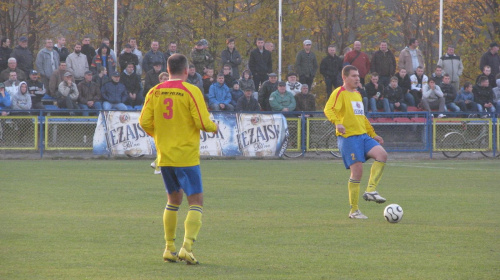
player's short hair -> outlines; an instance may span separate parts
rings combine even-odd
[[[447,73],[446,73],[442,76],[445,77],[449,77],[451,76]]]
[[[344,77],[348,77],[351,71],[358,71],[358,70],[355,66],[351,65],[348,65],[344,67],[342,71],[342,76]]]
[[[189,64],[189,69],[192,69],[196,67],[192,64]]]
[[[372,72],[371,75],[371,77],[379,77],[379,74],[376,72]]]
[[[409,41],[409,45],[411,45],[416,42],[414,41],[418,41],[417,40],[416,38],[410,38]]]
[[[230,71],[231,69],[232,71],[232,66],[229,64],[224,64],[223,68],[224,68],[228,67]]]
[[[335,48],[336,50],[336,46],[332,44],[327,47],[329,48]]]
[[[434,77],[428,79],[428,83],[432,82],[435,83],[436,83],[436,81]]]
[[[423,71],[424,67],[422,66],[418,66],[417,69],[422,69]]]
[[[436,65],[435,69],[443,69],[442,66],[438,65]]]
[[[392,76],[390,79],[390,81],[394,81],[399,82],[399,80],[396,76]]]
[[[464,89],[472,86],[472,83],[470,82],[465,82],[464,85]]]
[[[218,72],[217,77],[224,77],[224,74],[223,73],[219,73]]]
[[[228,38],[226,41],[226,45],[232,42],[235,42],[235,39],[233,38]]]
[[[257,37],[255,41],[255,42],[260,41],[264,41],[264,38],[260,37]]]
[[[77,46],[81,46],[83,45],[79,42],[77,42],[73,45],[76,47]]]
[[[167,65],[168,73],[171,75],[183,74],[186,69],[187,67],[188,69],[188,62],[187,57],[181,54],[175,54],[171,56],[170,56],[167,61]]]

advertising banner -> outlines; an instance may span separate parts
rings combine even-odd
[[[219,130],[215,133],[200,131],[200,155],[205,156],[227,156],[264,157],[281,156],[286,149],[288,134],[286,118],[281,114],[256,114],[212,112],[211,119],[218,124]],[[144,155],[156,155],[156,150],[153,138],[146,134],[139,124],[140,112],[114,111],[100,112],[93,141],[93,153],[99,155],[126,155],[132,157],[136,157]]]

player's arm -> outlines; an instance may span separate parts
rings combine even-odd
[[[334,90],[326,104],[324,110],[325,115],[330,122],[336,125],[341,123],[341,119],[338,113],[341,110],[343,102],[342,99],[343,96],[341,94],[340,95],[338,90]]]
[[[192,91],[193,100],[192,100],[190,108],[191,114],[197,128],[204,131],[209,132],[216,132],[218,129],[217,125],[210,119],[210,115],[207,109],[205,104],[203,95],[202,95],[200,90],[196,87]]]
[[[153,101],[152,99],[154,95],[149,93],[146,97],[146,99],[139,118],[139,123],[142,128],[146,131],[146,133],[152,137],[154,137],[154,108]]]
[[[378,143],[383,144],[384,142],[383,138],[375,133],[375,131],[373,127],[365,115],[365,124],[366,130],[368,135],[377,141]]]

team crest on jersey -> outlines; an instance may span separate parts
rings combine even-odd
[[[351,101],[352,106],[354,114],[357,115],[364,115],[364,107],[362,102],[360,101]]]

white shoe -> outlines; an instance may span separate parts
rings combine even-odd
[[[161,168],[160,170],[156,170],[155,168],[154,173],[155,175],[162,174],[161,172]]]
[[[447,116],[443,114],[439,114],[437,118],[443,118]]]
[[[351,213],[350,213],[348,217],[351,219],[368,219],[368,217],[362,213],[361,212],[360,210],[356,210],[355,212]]]
[[[377,203],[382,203],[386,202],[386,199],[380,196],[377,191],[373,191],[375,192],[366,192],[363,194],[363,198],[367,201],[374,201]]]
[[[149,165],[154,169],[156,168],[156,161],[154,161]]]

